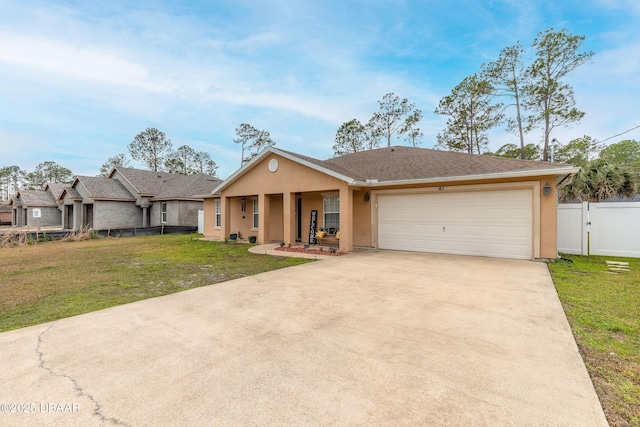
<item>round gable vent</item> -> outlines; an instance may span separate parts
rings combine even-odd
[[[268,164],[268,168],[271,173],[272,171],[272,173],[277,171],[279,164],[277,159],[271,159]]]

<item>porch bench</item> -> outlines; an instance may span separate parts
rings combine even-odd
[[[322,230],[316,234],[316,241],[318,245],[323,246],[339,246],[340,234],[338,230],[331,234]]]

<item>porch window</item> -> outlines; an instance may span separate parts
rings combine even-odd
[[[325,229],[333,229],[338,230],[340,226],[340,212],[339,214],[340,205],[339,194],[333,195],[327,195],[323,196],[323,206],[324,220],[323,224]]]
[[[167,224],[167,204],[166,202],[162,202],[161,207],[161,223],[165,224],[166,222]]]
[[[221,200],[215,200],[215,227],[220,229],[221,225]]]
[[[259,227],[259,210],[258,199],[254,197],[253,202],[253,229],[258,229]]]

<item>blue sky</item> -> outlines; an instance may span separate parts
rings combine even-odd
[[[144,128],[155,127],[166,133],[175,148],[184,144],[209,153],[219,165],[219,176],[226,177],[240,165],[240,151],[233,143],[235,127],[244,122],[270,132],[278,147],[323,159],[331,157],[336,128],[353,117],[366,122],[385,93],[392,92],[415,103],[423,112],[423,147],[432,148],[447,118],[432,114],[440,99],[464,78],[478,71],[482,63],[495,60],[501,49],[518,41],[528,47],[537,33],[551,27],[568,29],[573,34],[586,34],[585,48],[596,52],[592,62],[570,75],[578,107],[587,113],[580,124],[553,133],[561,143],[586,134],[601,140],[639,125],[640,67],[640,3],[636,0],[593,0],[542,2],[537,0],[365,1],[274,1],[244,0],[222,1],[64,1],[0,0],[0,166],[17,165],[29,171],[42,161],[52,160],[80,175],[95,175],[108,157],[127,152],[127,146]],[[517,139],[501,128],[490,133],[491,150]],[[625,138],[640,139],[640,128],[607,142],[612,143]],[[527,135],[528,142],[540,142],[540,131]]]

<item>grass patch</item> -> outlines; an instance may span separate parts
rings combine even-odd
[[[0,332],[42,323],[148,298],[164,295],[289,266],[302,264],[310,260],[251,254],[245,244],[200,241],[194,235],[162,235],[146,237],[111,238],[74,242],[50,242],[34,245],[0,249]]]
[[[588,257],[565,255],[574,262],[558,261],[549,265],[550,272],[577,343],[605,412],[611,426],[640,426],[640,259],[592,256]],[[604,261],[628,261],[631,271],[612,274]]]

